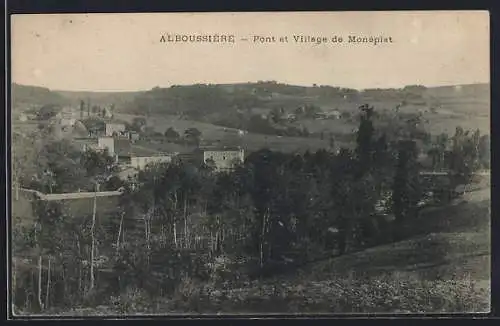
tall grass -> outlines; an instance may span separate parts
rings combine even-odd
[[[172,296],[148,301],[134,291],[124,292],[115,308],[122,313],[130,314],[145,313],[159,314],[172,313],[203,313],[207,314],[224,313],[255,313],[259,314],[274,313],[331,313],[336,314],[351,313],[487,313],[490,309],[490,288],[480,288],[476,282],[468,277],[445,280],[426,280],[414,275],[401,273],[392,273],[387,275],[368,278],[357,278],[355,274],[332,280],[316,282],[312,281],[294,282],[285,281],[264,282],[256,281],[243,288],[218,288],[212,283],[200,284],[188,278],[184,278]]]

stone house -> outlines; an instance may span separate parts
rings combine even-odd
[[[105,126],[105,135],[108,136],[119,135],[125,132],[125,125],[120,123],[106,123]]]
[[[223,171],[232,170],[236,164],[244,162],[244,150],[240,148],[207,148],[203,149],[199,149],[203,162],[209,164],[213,164],[216,171]]]

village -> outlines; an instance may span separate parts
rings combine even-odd
[[[59,129],[62,135],[71,141],[81,152],[92,151],[103,153],[112,157],[119,170],[114,175],[118,176],[124,181],[133,181],[139,171],[143,170],[149,165],[179,161],[198,165],[202,163],[208,164],[216,171],[231,171],[235,165],[243,163],[245,156],[245,150],[239,146],[219,146],[215,145],[198,146],[200,139],[196,140],[196,146],[185,146],[174,144],[168,147],[175,149],[170,151],[160,151],[135,144],[142,139],[142,143],[155,142],[158,135],[146,134],[146,125],[142,126],[136,130],[130,130],[125,123],[117,121],[113,117],[112,109],[113,105],[98,110],[92,109],[82,101],[79,110],[69,106],[61,108],[59,112],[49,119],[48,123],[55,129]],[[16,119],[21,123],[36,119],[36,117],[21,113]],[[90,120],[94,121],[92,127],[86,129],[84,122]],[[244,131],[239,131],[240,137]],[[159,138],[165,138],[161,134]],[[233,134],[236,138],[238,134]]]
[[[487,313],[491,311],[491,133],[490,14],[486,12],[376,12],[233,13],[162,13],[134,15],[96,14],[10,15],[11,52],[7,125],[9,166],[7,228],[9,313],[16,318],[107,316],[116,319],[132,316],[272,316],[320,314],[393,315]]]
[[[63,107],[47,121],[52,128],[60,131],[60,134],[69,139],[80,152],[91,151],[111,156],[115,165],[115,171],[104,178],[117,177],[124,182],[135,186],[138,174],[149,166],[166,163],[181,162],[199,166],[203,163],[208,165],[216,172],[232,172],[235,166],[242,164],[250,153],[243,148],[241,139],[249,132],[232,128],[221,128],[225,137],[231,138],[229,147],[218,139],[214,141],[203,141],[199,134],[194,136],[187,134],[182,137],[171,126],[164,134],[152,131],[143,121],[138,127],[117,118],[114,109],[114,104],[103,106],[91,106],[90,101],[81,100],[79,108],[72,106]],[[454,190],[448,195],[454,198],[478,186],[478,181],[466,185],[448,169],[438,168],[445,161],[449,161],[454,140],[450,137],[443,146],[444,150],[438,156],[437,149],[432,149],[427,153],[420,149],[418,155],[418,161],[424,169],[420,173],[421,180],[426,186],[426,191],[418,206],[427,206],[436,200],[436,190],[445,186]],[[121,196],[120,189],[99,190],[100,184],[96,184],[93,192],[79,191],[75,193],[45,194],[35,191],[40,200],[68,200],[96,197]],[[341,120],[351,116],[336,109],[324,111],[316,111],[310,116],[316,120]],[[293,124],[306,113],[310,107],[304,106],[289,112],[280,110],[273,114],[280,114],[283,120]],[[377,213],[384,215],[390,198],[393,194],[389,193],[379,201],[376,206]],[[34,115],[22,113],[16,116],[17,123],[25,123],[38,118]],[[477,177],[473,180],[485,180],[480,176],[489,176],[489,170],[483,170],[476,173]],[[161,143],[160,147],[168,150],[161,151],[146,145]],[[272,113],[259,115],[262,120],[274,118]],[[21,188],[16,184],[16,195]],[[169,133],[174,133],[174,140]],[[191,137],[197,139],[181,139]],[[24,189],[30,193],[31,189]]]
[[[360,220],[352,230],[357,234],[349,248],[342,240],[345,232],[339,223],[311,225],[308,232],[321,239],[319,249],[309,253],[306,244],[296,249],[293,244],[281,245],[292,238],[298,216],[288,221],[280,215],[287,210],[281,202],[280,193],[290,196],[288,204],[293,207],[292,194],[314,192],[316,187],[329,187],[328,193],[316,193],[313,203],[302,202],[308,210],[293,209],[311,219],[318,212],[329,210],[321,201],[322,195],[345,209],[341,194],[348,189],[345,183],[338,188],[334,181],[343,176],[336,171],[335,159],[342,160],[346,152],[335,147],[309,154],[271,152],[266,150],[246,151],[242,146],[227,146],[223,138],[203,141],[201,131],[190,128],[183,130],[175,123],[163,126],[166,130],[163,134],[150,128],[140,115],[128,120],[113,110],[113,105],[94,107],[82,101],[79,108],[61,107],[46,121],[39,120],[40,116],[18,115],[16,123],[37,122],[41,132],[49,132],[51,137],[70,143],[82,155],[103,155],[113,167],[112,172],[95,179],[90,174],[84,177],[95,183],[91,189],[48,192],[22,187],[14,179],[13,198],[13,219],[18,227],[36,228],[45,217],[57,221],[54,227],[61,228],[77,225],[76,233],[85,232],[83,226],[91,221],[90,250],[79,258],[84,270],[90,267],[88,288],[108,286],[119,273],[112,259],[128,247],[133,239],[143,239],[146,262],[136,264],[149,266],[151,270],[171,266],[149,251],[152,245],[161,251],[168,246],[191,261],[202,259],[218,261],[242,249],[236,244],[256,243],[249,231],[260,225],[248,226],[244,216],[252,216],[252,211],[245,211],[245,196],[237,193],[243,189],[253,198],[252,206],[258,207],[262,192],[251,183],[258,182],[267,189],[275,189],[274,222],[264,221],[272,227],[267,241],[261,234],[259,249],[255,248],[253,261],[234,262],[233,270],[251,279],[256,267],[259,274],[280,273],[281,268],[287,269],[328,257],[340,257],[354,251],[402,239],[406,233],[419,229],[406,224],[443,210],[467,207],[469,201],[483,201],[488,198],[489,166],[474,169],[469,177],[460,172],[461,164],[452,169],[458,153],[466,153],[469,145],[480,155],[479,132],[474,132],[470,138],[458,128],[455,137],[439,141],[427,152],[417,148],[418,141],[401,139],[392,145],[399,152],[398,160],[404,159],[403,153],[414,153],[414,161],[419,167],[406,165],[413,176],[405,176],[407,190],[418,185],[417,195],[406,213],[397,210],[394,200],[398,194],[398,175],[406,175],[398,170],[393,177],[393,167],[386,164],[382,156],[375,156],[372,162],[389,179],[395,178],[388,188],[380,178],[381,193],[367,203],[373,208],[367,220]],[[29,256],[17,255],[15,268],[36,270],[49,278],[52,256],[36,265]],[[343,114],[335,110],[315,112],[312,118],[318,121],[343,119]],[[240,140],[248,133],[244,130],[221,127],[221,135]],[[306,110],[298,108],[295,112],[278,112],[286,121],[296,122]],[[50,301],[43,302],[39,289],[37,298],[21,299],[47,309]],[[111,178],[119,178],[121,187],[101,189]],[[362,106],[359,114],[366,115],[373,108]],[[274,246],[275,254],[264,252],[264,246]],[[210,168],[213,173],[203,176],[203,166]],[[162,290],[171,281],[157,281]],[[233,287],[247,286],[232,279]],[[262,115],[262,119],[274,119],[272,114]],[[292,163],[297,159],[307,165],[302,166]],[[79,285],[77,292],[90,291]],[[312,178],[316,185],[311,187],[307,178]],[[401,225],[401,214],[409,219]],[[319,170],[307,170],[317,165]],[[39,205],[46,209],[37,212]],[[110,242],[104,246],[101,239]],[[285,156],[288,163],[281,161]]]

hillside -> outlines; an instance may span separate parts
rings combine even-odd
[[[435,87],[410,86],[400,89],[369,89],[361,91],[328,86],[304,87],[268,82],[228,85],[201,85],[179,86],[168,88],[157,88],[139,94],[120,111],[126,113],[151,115],[156,117],[161,116],[174,115],[187,120],[194,120],[219,125],[224,121],[225,127],[242,128],[251,115],[267,115],[274,109],[283,109],[285,113],[293,113],[297,108],[312,105],[326,112],[336,109],[341,112],[356,113],[358,107],[364,104],[370,104],[378,111],[391,111],[398,107],[399,112],[409,114],[421,113],[424,119],[429,121],[428,128],[431,133],[453,132],[458,125],[469,128],[478,128],[484,133],[489,133],[490,101],[490,92],[488,84]],[[352,130],[353,123],[331,121],[312,121],[305,124],[309,130],[338,130],[342,133]],[[467,120],[467,127],[463,124]]]
[[[132,102],[134,98],[143,92],[92,92],[72,91],[56,90],[53,92],[59,95],[68,100],[71,104],[76,106],[79,105],[81,100],[90,101],[91,105],[104,106],[114,104],[117,110],[122,110],[127,107],[128,103]]]
[[[375,247],[338,257],[325,259],[310,263],[298,269],[290,268],[287,274],[278,275],[268,279],[249,281],[242,287],[233,287],[229,284],[205,294],[203,285],[188,283],[183,285],[184,294],[194,298],[180,305],[168,300],[151,303],[139,293],[134,293],[134,299],[117,302],[117,306],[100,306],[96,308],[75,308],[70,311],[57,311],[65,315],[79,316],[92,315],[121,314],[125,304],[127,313],[143,312],[146,306],[151,307],[146,311],[151,314],[178,314],[182,312],[199,313],[250,314],[255,313],[278,314],[299,312],[303,314],[312,313],[488,313],[490,309],[490,252],[490,189],[486,189],[466,194],[463,201],[444,207],[423,211],[418,218],[408,224],[402,241]]]
[[[11,92],[12,97],[11,102],[13,110],[21,109],[22,110],[28,109],[32,107],[40,107],[46,105],[64,105],[69,103],[69,100],[65,97],[58,93],[50,90],[47,88],[21,85],[13,83],[12,85]]]
[[[114,105],[117,113],[133,115],[151,116],[152,120],[156,120],[154,128],[163,133],[170,124],[182,126],[204,124],[202,129],[215,131],[208,137],[220,139],[221,126],[232,128],[245,129],[251,116],[267,115],[274,109],[283,109],[285,114],[292,113],[299,107],[314,106],[325,112],[336,110],[342,113],[352,114],[357,112],[358,107],[364,104],[371,104],[378,112],[389,112],[397,108],[403,114],[413,114],[420,113],[424,119],[428,121],[427,130],[434,134],[445,132],[451,134],[458,125],[468,129],[479,128],[483,134],[490,132],[490,84],[480,84],[436,87],[410,86],[399,89],[373,89],[359,90],[328,86],[316,86],[310,87],[289,85],[272,82],[259,82],[237,84],[173,86],[168,88],[154,88],[148,91],[128,92],[89,92],[53,91],[43,88],[13,84],[13,108],[33,105],[58,104],[68,104],[77,106],[81,100],[89,101],[93,105]],[[298,128],[305,128],[312,132],[332,132],[336,134],[350,133],[358,123],[345,118],[339,121],[327,120],[301,119],[287,126]],[[162,123],[160,128],[160,121],[172,123]]]
[[[217,306],[224,311],[240,311],[244,312],[263,311],[278,313],[282,312],[299,311],[312,313],[393,312],[415,313],[422,312],[488,312],[490,305],[491,249],[490,238],[490,188],[465,195],[465,201],[435,210],[423,211],[417,220],[409,222],[404,233],[405,240],[360,251],[356,253],[312,263],[286,276],[274,277],[264,282],[254,282],[247,287],[224,291]],[[228,297],[234,306],[230,308],[226,307],[228,299],[222,299]]]

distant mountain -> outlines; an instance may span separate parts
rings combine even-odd
[[[481,84],[472,84],[462,85],[444,86],[427,88],[425,92],[425,96],[430,96],[438,98],[449,98],[451,97],[462,98],[466,97],[472,99],[490,101],[490,84],[483,83]]]
[[[316,105],[326,109],[352,110],[365,103],[374,105],[378,108],[392,109],[397,106],[439,107],[444,106],[452,110],[472,111],[477,110],[484,112],[489,110],[490,84],[480,84],[434,87],[428,87],[413,85],[397,89],[370,89],[360,90],[322,85],[306,86],[289,85],[271,81],[254,82],[230,84],[212,84],[176,85],[166,88],[156,87],[148,91],[124,92],[89,92],[50,90],[46,88],[13,84],[13,106],[21,106],[55,104],[57,105],[66,104],[77,106],[82,99],[88,104],[101,106],[114,105],[117,112],[139,114],[171,114],[188,117],[194,119],[212,120],[214,115],[216,120],[221,115],[252,110],[271,110],[275,108],[283,108],[287,111],[293,110],[299,106]]]
[[[74,91],[54,90],[53,92],[63,97],[68,100],[71,104],[76,106],[79,105],[82,100],[86,102],[86,104],[89,100],[91,105],[104,106],[114,104],[117,109],[120,110],[127,107],[128,103],[132,102],[136,96],[137,96],[144,92],[139,91],[135,92],[102,92],[80,91]]]
[[[28,86],[12,83],[11,93],[12,97],[11,99],[11,103],[14,110],[19,109],[23,110],[34,107],[40,107],[46,105],[65,105],[69,103],[68,99],[62,96],[62,95],[43,87]]]
[[[412,110],[417,107],[427,108],[444,106],[453,110],[457,108],[462,111],[479,110],[483,112],[489,110],[490,90],[489,84],[482,84],[436,87],[428,87],[417,85],[412,85],[397,89],[371,89],[359,90],[347,88],[317,85],[307,87],[283,84],[270,82],[232,84],[172,86],[168,88],[155,88],[146,92],[138,93],[125,109],[131,113],[170,114],[183,115],[194,119],[205,118],[211,115],[223,115],[255,109],[260,110],[271,110],[277,108],[290,112],[303,105],[316,105],[326,110],[337,109],[345,111],[351,111],[363,104],[371,104],[377,108],[390,109],[400,106]]]

